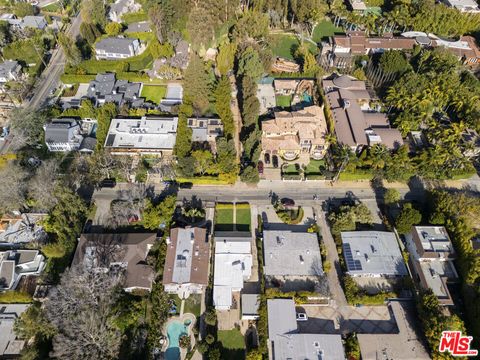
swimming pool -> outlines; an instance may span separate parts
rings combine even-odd
[[[169,343],[165,355],[166,360],[179,360],[180,358],[179,338],[184,334],[188,334],[187,328],[184,324],[179,321],[174,321],[167,326],[167,334]]]

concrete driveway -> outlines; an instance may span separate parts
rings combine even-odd
[[[271,205],[264,206],[258,206],[258,212],[262,217],[264,229],[271,230],[284,230],[286,231],[294,229],[297,231],[306,231],[311,225],[315,223],[314,217],[313,208],[308,206],[303,207],[304,215],[302,220],[299,224],[295,225],[285,224],[277,215],[273,206]]]
[[[327,260],[331,263],[331,268],[327,275],[331,297],[337,306],[346,306],[347,302],[341,284],[341,276],[343,276],[335,243],[326,220],[326,214],[319,206],[315,208],[317,216],[317,223],[320,228],[323,244],[325,245],[327,252]]]
[[[346,305],[338,307],[326,306],[304,306],[302,308],[308,316],[308,321],[302,322],[298,322],[300,333],[315,333],[338,334],[353,332],[367,334],[390,334],[398,333],[395,317],[389,307],[385,306],[369,306],[355,307]]]

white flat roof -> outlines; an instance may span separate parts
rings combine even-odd
[[[151,118],[143,117],[140,119],[120,119],[118,118],[112,119],[105,143],[105,147],[118,148],[149,149],[165,149],[172,150],[175,144],[178,121],[178,117],[160,118]]]

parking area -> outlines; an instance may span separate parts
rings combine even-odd
[[[349,306],[341,306],[337,307],[329,306],[304,306],[296,310],[306,312],[308,317],[307,321],[298,322],[300,332],[305,333],[346,334],[351,332],[369,334],[393,334],[398,333],[398,328],[392,310],[387,306],[363,306],[359,307]]]

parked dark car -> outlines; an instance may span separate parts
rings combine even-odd
[[[108,178],[101,181],[100,186],[102,188],[114,188],[116,185],[116,180],[112,178]]]
[[[295,203],[293,199],[286,198],[282,198],[281,200],[281,204],[285,207],[291,207],[295,206]]]
[[[268,165],[270,164],[270,154],[266,153],[265,152],[264,158],[265,164]]]
[[[262,161],[259,161],[257,166],[259,174],[262,175],[264,171],[264,166]]]
[[[275,155],[273,155],[272,158],[272,164],[274,168],[278,168],[279,163],[278,162],[278,157]]]

